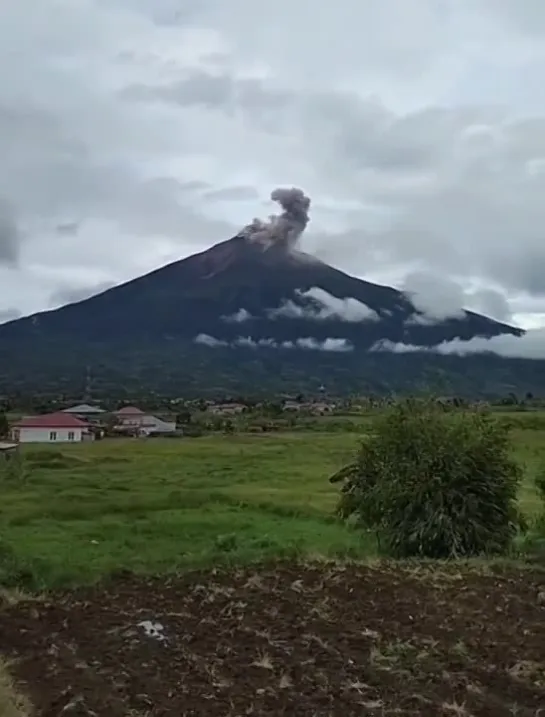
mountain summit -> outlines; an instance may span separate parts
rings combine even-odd
[[[488,338],[504,334],[521,335],[523,331],[466,310],[439,322],[417,310],[408,296],[398,290],[358,279],[298,250],[298,241],[308,222],[310,201],[300,189],[276,189],[271,196],[281,204],[283,212],[264,221],[256,219],[233,238],[82,301],[0,325],[0,375],[8,385],[32,356],[41,358],[39,376],[45,376],[49,385],[62,371],[83,374],[85,364],[93,363],[95,373],[110,374],[114,367],[136,366],[142,384],[155,385],[154,373],[162,370],[162,379],[176,374],[175,384],[181,388],[197,379],[188,377],[189,366],[222,360],[225,371],[225,349],[229,349],[228,360],[241,366],[246,361],[269,361],[272,371],[289,374],[292,366],[307,363],[309,375],[319,354],[341,362],[349,352],[361,363],[371,347],[383,341],[429,347],[457,339]],[[246,374],[248,392],[253,390],[251,374]],[[245,377],[235,384],[243,389]],[[217,376],[208,380],[217,385]]]

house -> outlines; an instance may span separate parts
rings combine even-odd
[[[137,433],[139,435],[148,435],[152,433],[174,433],[176,430],[176,424],[175,420],[167,420],[152,415],[146,414],[135,406],[127,406],[115,412],[114,415],[117,421],[117,429],[123,432]]]
[[[41,443],[80,442],[84,440],[92,440],[93,436],[88,423],[77,417],[62,411],[55,413],[25,417],[13,424],[11,431],[11,439],[19,443]]]
[[[286,400],[285,400],[282,407],[284,411],[300,411],[301,409],[302,404],[299,402],[295,400],[288,399]]]
[[[321,415],[328,413],[332,413],[336,408],[335,404],[322,401],[318,401],[309,405],[308,409],[314,414]]]
[[[126,406],[114,412],[114,415],[117,421],[117,425],[121,428],[132,429],[140,428],[144,421],[145,413],[136,407],[134,406]]]
[[[140,435],[148,435],[152,433],[167,434],[176,432],[176,420],[167,420],[151,415],[145,415],[140,430]]]
[[[103,409],[97,406],[93,406],[88,404],[81,404],[64,409],[63,412],[95,424],[101,422],[106,413]]]
[[[225,403],[213,405],[208,406],[207,410],[211,413],[218,415],[230,415],[239,414],[246,410],[246,405],[234,402],[230,403]]]

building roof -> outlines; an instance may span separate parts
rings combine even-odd
[[[104,413],[105,411],[101,408],[97,406],[93,406],[88,404],[82,404],[64,409],[63,410],[64,413],[81,414],[95,414]]]
[[[122,416],[126,416],[137,415],[141,416],[145,413],[136,407],[132,406],[125,406],[115,412],[115,415]]]
[[[75,428],[88,428],[87,422],[62,411],[41,415],[24,417],[19,421],[13,424],[16,428],[40,428],[47,429],[64,428],[68,429]]]

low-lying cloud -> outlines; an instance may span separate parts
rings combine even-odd
[[[439,279],[431,274],[424,272],[412,272],[406,276],[404,284],[403,291],[418,313],[411,318],[411,323],[434,323],[450,318],[463,318],[465,314],[463,306],[465,298],[462,287],[448,279]]]
[[[245,308],[241,308],[236,312],[232,314],[222,317],[223,321],[230,323],[242,323],[249,320],[253,318],[251,314]]]
[[[194,342],[212,348],[227,347],[234,348],[239,347],[254,348],[295,349],[310,350],[330,352],[348,352],[353,350],[353,346],[347,339],[330,337],[321,341],[312,337],[304,337],[291,341],[278,342],[271,338],[259,339],[254,339],[251,337],[238,337],[234,340],[230,342],[202,333],[194,338]]]
[[[440,354],[453,354],[462,356],[490,352],[508,358],[545,359],[545,328],[528,330],[523,336],[504,335],[491,338],[474,338],[468,341],[456,340],[445,342],[431,348],[386,341],[379,342],[372,347],[372,351],[386,351],[396,353],[421,352],[428,352]]]
[[[352,323],[368,321],[376,321],[380,319],[378,314],[365,304],[351,297],[341,299],[332,295],[318,287],[312,287],[306,291],[297,292],[298,296],[306,302],[302,305],[292,300],[287,301],[279,307],[268,311],[269,317],[273,319],[281,317],[297,319],[325,320],[336,319]]]
[[[418,312],[408,319],[407,324],[432,325],[451,318],[463,319],[466,315],[466,310],[474,311],[501,322],[508,322],[512,320],[512,313],[505,294],[498,290],[490,287],[481,287],[469,289],[460,282],[448,277],[443,276],[439,277],[428,272],[416,271],[408,274],[404,279],[403,292]]]

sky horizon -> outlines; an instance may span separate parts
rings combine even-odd
[[[0,66],[4,73],[0,87],[0,271],[0,322],[84,298],[231,237],[254,218],[278,211],[269,195],[276,186],[299,186],[311,198],[310,221],[299,248],[355,276],[411,292],[423,304],[447,313],[464,307],[534,331],[532,353],[545,351],[545,245],[541,235],[545,224],[545,100],[545,5],[534,0],[407,0],[401,5],[393,0],[343,1],[316,10],[307,0],[261,5],[242,0],[179,3],[169,0],[44,0],[38,5],[22,0],[0,8]]]

